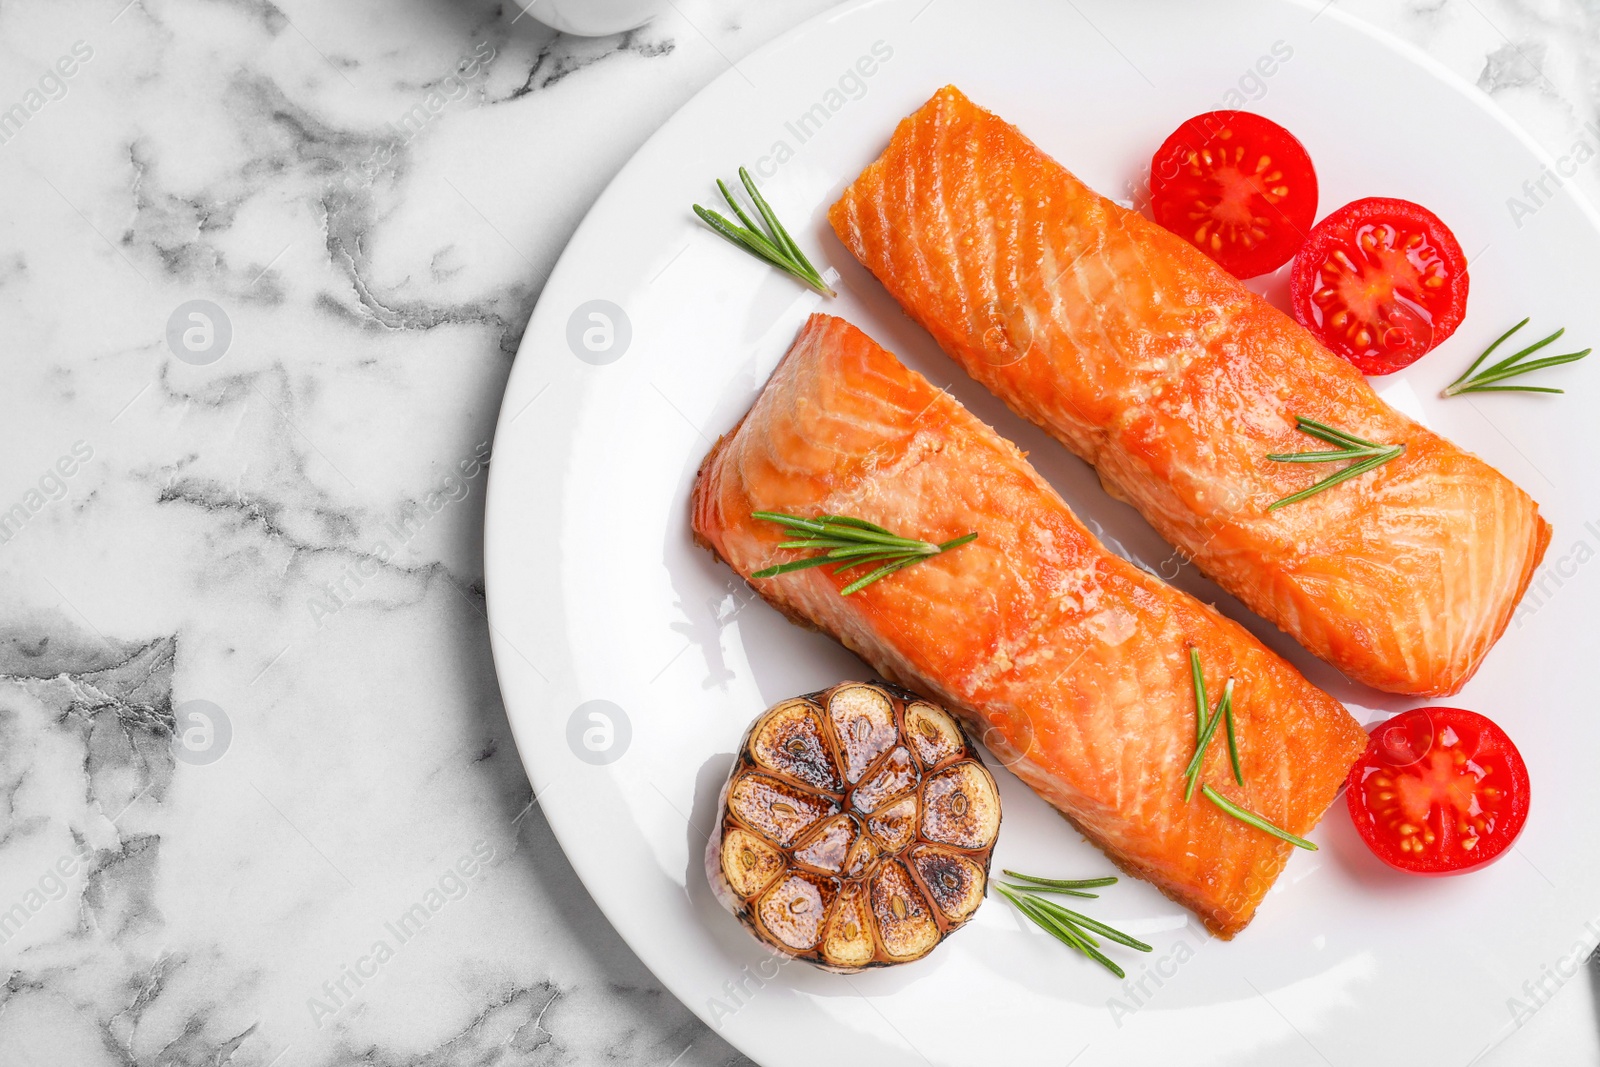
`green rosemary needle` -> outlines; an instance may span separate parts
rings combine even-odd
[[[1217,806],[1229,815],[1300,848],[1312,851],[1318,851],[1318,845],[1290,833],[1276,826],[1262,817],[1228,800],[1210,786],[1205,784],[1202,788],[1203,794]]]
[[[1004,874],[1030,885],[1013,885],[993,881],[992,886],[1034,924],[1060,941],[1100,964],[1119,978],[1126,977],[1125,971],[1100,950],[1101,941],[1094,935],[1139,951],[1151,952],[1151,946],[1118,930],[1047,899],[1039,894],[1050,892],[1076,893],[1076,889],[1114,884],[1118,880],[1114,877],[1079,880],[1045,879],[1005,870]]]
[[[1238,748],[1231,699],[1226,699],[1224,705],[1227,740],[1231,767],[1237,784],[1244,785],[1244,780]]]
[[[1207,724],[1209,705],[1200,657],[1197,648],[1191,646],[1190,653],[1191,669],[1193,688],[1196,705],[1196,744],[1204,737]]]
[[[1320,463],[1354,460],[1358,461],[1307,488],[1276,501],[1267,508],[1268,512],[1305,499],[1345,481],[1377,468],[1401,455],[1405,450],[1404,443],[1389,445],[1370,441],[1309,418],[1296,415],[1296,428],[1301,432],[1334,446],[1334,450],[1270,454],[1266,458],[1274,462],[1295,463]]]
[[[832,297],[837,295],[807,258],[762,195],[746,169],[741,166],[739,176],[765,226],[765,232],[760,229],[734,197],[726,183],[719,179],[716,184],[742,225],[738,225],[716,212],[695,204],[693,209],[697,216],[716,232],[747,252],[773,265],[824,295]]]
[[[1008,869],[1002,869],[1005,875],[1019,881],[1029,883],[1033,886],[1067,889],[1082,889],[1106,887],[1118,883],[1118,878],[1114,876],[1105,876],[1091,879],[1071,880],[1049,879],[1024,874]]]
[[[1501,343],[1508,339],[1530,321],[1526,317],[1491,344],[1462,375],[1443,390],[1441,396],[1448,397],[1470,392],[1515,391],[1560,394],[1565,391],[1555,387],[1517,386],[1498,384],[1508,379],[1530,372],[1579,360],[1591,353],[1590,347],[1577,352],[1541,358],[1527,363],[1520,362],[1533,353],[1551,344],[1564,334],[1563,328],[1475,374],[1479,367]]]
[[[1069,896],[1086,899],[1098,899],[1099,894],[1072,889],[1047,886],[1039,886],[1028,884],[1018,884],[1004,883],[1007,888],[1018,891],[1026,891],[1041,894],[1049,894]]]
[[[751,578],[763,579],[794,571],[830,564],[839,564],[832,572],[836,574],[870,563],[881,564],[872,571],[852,581],[840,590],[842,595],[850,595],[903,568],[975,540],[978,536],[976,531],[938,544],[899,536],[881,526],[851,516],[825,515],[810,519],[778,512],[755,511],[751,517],[783,525],[792,532],[803,535],[799,539],[781,542],[778,548],[819,550],[816,555],[766,568],[752,573]]]

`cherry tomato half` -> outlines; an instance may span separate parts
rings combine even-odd
[[[1464,318],[1469,286],[1466,260],[1452,231],[1430,210],[1407,200],[1375,197],[1354,201],[1328,215],[1314,228],[1296,258],[1291,274],[1291,301],[1295,317],[1331,349],[1371,376],[1391,373],[1405,367],[1450,336]]]
[[[1529,809],[1530,784],[1523,758],[1504,732],[1489,719],[1472,711],[1432,706],[1401,713],[1374,728],[1365,754],[1353,765],[1346,787],[1347,804],[1356,828],[1371,850],[1388,865],[1410,873],[1438,875],[1466,872],[1488,864],[1510,847],[1523,829]]]
[[[1188,119],[1160,146],[1151,163],[1151,199],[1154,221],[1189,241],[1241,280],[1267,273],[1287,262],[1301,245],[1314,221],[1318,196],[1317,178],[1308,153],[1290,132],[1266,118],[1244,111],[1213,111]]]

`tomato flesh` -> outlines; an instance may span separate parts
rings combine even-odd
[[[1511,846],[1525,825],[1529,803],[1529,779],[1521,755],[1498,725],[1474,712],[1452,708],[1421,708],[1398,715],[1375,728],[1367,750],[1351,769],[1345,794],[1353,822],[1370,849],[1387,864],[1405,872],[1432,875],[1461,873],[1487,865]]]
[[[1383,375],[1404,368],[1450,336],[1464,318],[1469,284],[1466,260],[1453,233],[1436,215],[1411,201],[1375,197],[1355,201],[1326,216],[1313,230],[1296,257],[1291,274],[1291,301],[1296,318],[1330,348],[1369,375]]]
[[[1215,110],[1186,120],[1159,148],[1151,162],[1151,204],[1154,221],[1190,242],[1241,280],[1267,273],[1286,263],[1301,245],[1315,217],[1318,193],[1315,171],[1303,145],[1285,128],[1252,112]]]

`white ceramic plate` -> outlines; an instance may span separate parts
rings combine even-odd
[[[1481,346],[1524,315],[1583,344],[1600,340],[1600,242],[1592,213],[1563,191],[1532,205],[1523,187],[1547,162],[1487,101],[1424,58],[1317,4],[1247,0],[1215,4],[1034,0],[881,0],[828,12],[745,60],[695,98],[644,147],[597,202],[548,282],[511,377],[496,438],[487,527],[489,607],[505,704],[538,799],[581,877],[616,928],[668,987],[736,1046],[765,1065],[972,1063],[1141,1064],[1182,1053],[1189,1063],[1272,1064],[1465,1063],[1538,1009],[1600,934],[1600,851],[1581,827],[1600,804],[1600,717],[1593,709],[1595,554],[1600,545],[1597,436],[1587,427],[1600,391],[1600,360],[1550,372],[1570,395],[1435,398]],[[1090,471],[967,379],[898,309],[827,231],[825,208],[886,142],[895,123],[947,82],[1013,122],[1093,186],[1114,196],[1134,188],[1153,148],[1188,115],[1240,105],[1282,121],[1306,143],[1320,172],[1324,212],[1361,195],[1395,195],[1424,202],[1450,223],[1473,259],[1471,308],[1462,329],[1438,351],[1380,386],[1390,400],[1496,465],[1539,499],[1557,532],[1544,572],[1522,613],[1457,704],[1490,713],[1526,755],[1536,792],[1530,822],[1513,855],[1467,878],[1425,880],[1387,873],[1359,842],[1340,804],[1316,833],[1321,852],[1295,855],[1252,926],[1232,944],[1208,940],[1188,914],[1142,883],[1126,879],[1095,903],[1095,913],[1154,944],[1121,984],[990,901],[968,927],[919,964],[846,978],[771,960],[713,900],[700,868],[704,837],[733,748],[749,719],[778,699],[869,673],[851,654],[784,621],[689,539],[686,496],[703,453],[744,411],[818,297],[724,243],[690,216],[742,162],[763,171],[766,194],[816,260],[842,273],[841,298],[827,303],[1019,443],[1105,542],[1242,620],[1366,722],[1410,705],[1350,684],[1185,568],[1134,512],[1106,497]],[[1082,877],[1111,866],[1013,777],[999,773],[1006,814],[995,865]],[[1509,196],[1537,210],[1513,220]]]

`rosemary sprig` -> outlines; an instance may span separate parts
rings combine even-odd
[[[1208,714],[1206,690],[1198,649],[1191,647],[1190,656],[1199,735],[1193,757],[1184,772],[1185,781],[1184,802],[1189,801],[1199,780],[1205,753],[1220,723],[1226,722],[1230,764],[1236,783],[1244,785],[1232,709],[1234,680],[1229,678],[1216,708]],[[1260,816],[1230,801],[1208,785],[1201,785],[1201,792],[1214,804],[1235,818],[1304,849],[1317,851],[1316,845],[1279,828]],[[1019,877],[1006,870],[1007,875]]]
[[[835,574],[870,563],[880,563],[878,567],[841,588],[841,595],[850,595],[903,568],[975,540],[979,533],[973,532],[938,544],[899,536],[881,526],[851,516],[825,515],[809,519],[777,512],[757,511],[751,514],[756,519],[780,524],[803,537],[780,543],[780,549],[819,549],[818,554],[754,572],[750,577],[760,579],[837,562]]]
[[[1500,344],[1508,339],[1530,321],[1526,317],[1491,344],[1462,375],[1443,390],[1441,396],[1448,397],[1470,392],[1515,391],[1562,394],[1564,390],[1557,388],[1529,386],[1511,386],[1498,384],[1508,379],[1533,371],[1577,361],[1591,353],[1591,349],[1554,356],[1545,357],[1525,363],[1521,361],[1533,353],[1551,344],[1564,334],[1564,327],[1474,375],[1478,368]]]
[[[1120,978],[1125,978],[1126,974],[1121,967],[1098,950],[1098,942],[1070,924],[1057,921],[1039,906],[1038,898],[1019,896],[998,886],[1001,893],[1038,926],[1059,940],[1099,963]]]
[[[1184,793],[1185,802],[1190,800],[1198,780],[1206,750],[1221,722],[1225,720],[1231,722],[1231,706],[1235,680],[1229,678],[1217,706],[1211,715],[1191,760],[1184,773],[1186,783]]]
[[[1309,418],[1296,415],[1296,426],[1299,431],[1334,446],[1332,451],[1268,454],[1267,460],[1289,463],[1320,463],[1350,460],[1358,461],[1307,488],[1276,501],[1267,508],[1268,512],[1305,499],[1345,481],[1377,468],[1401,455],[1405,450],[1404,443],[1389,445],[1370,441]]]
[[[1046,879],[1005,870],[1005,874],[1026,884],[991,883],[995,889],[1036,925],[1059,940],[1100,964],[1119,978],[1126,978],[1125,971],[1100,950],[1100,942],[1095,935],[1139,951],[1151,952],[1151,946],[1118,930],[1045,898],[1040,893],[1055,892],[1083,896],[1094,895],[1075,892],[1082,888],[1106,886],[1117,883],[1115,877],[1075,880]]]
[[[742,225],[738,225],[716,212],[695,204],[693,209],[697,216],[716,232],[747,252],[777,267],[824,295],[832,297],[837,295],[807,258],[766,201],[745,168],[741,167],[738,174],[765,226],[765,233],[760,229],[734,197],[727,184],[718,178],[717,185]]]
[[[1088,931],[1138,951],[1152,951],[1152,946],[1084,915],[1066,908],[1053,901],[1040,899],[1035,902],[1054,917],[1062,921],[1073,924],[1087,937]]]
[[[1217,806],[1230,815],[1244,822],[1303,849],[1317,851],[1318,845],[1290,833],[1276,826],[1262,817],[1230,801],[1207,784],[1202,789],[1203,794]]]
[[[1232,711],[1233,678],[1227,681],[1223,695],[1214,714],[1208,713],[1209,703],[1198,647],[1191,646],[1189,651],[1192,681],[1196,710],[1196,751],[1185,771],[1186,786],[1184,798],[1186,802],[1191,798],[1203,759],[1204,752],[1214,735],[1219,719],[1226,723],[1230,758],[1237,782],[1243,785]]]
[[[1212,721],[1208,732],[1208,701],[1202,666],[1198,648],[1190,646],[1190,657],[1193,688],[1196,705],[1197,751],[1185,773],[1188,781],[1184,800],[1190,799],[1203,755],[1204,747],[1208,744],[1216,726]],[[1240,786],[1244,783],[1238,749],[1232,706],[1233,681],[1230,677],[1226,685],[1223,699],[1219,701],[1218,712],[1225,722],[1230,761],[1236,781]]]

